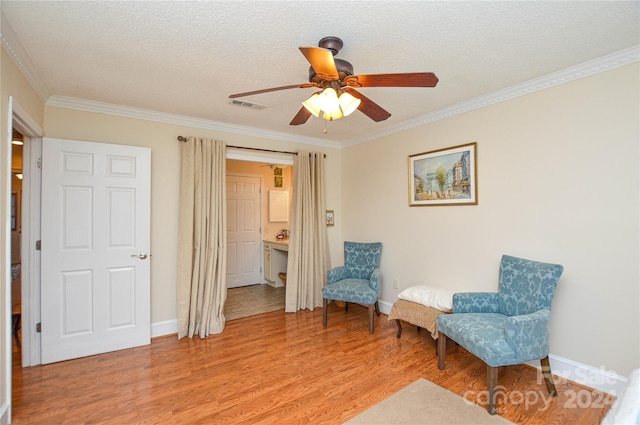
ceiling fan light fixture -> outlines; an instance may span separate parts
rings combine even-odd
[[[339,97],[339,104],[341,109],[344,116],[348,116],[360,106],[361,100],[356,98],[347,92],[343,92]]]
[[[344,116],[342,111],[339,107],[335,110],[331,111],[324,111],[323,114],[323,119],[331,121],[336,120],[341,118]]]
[[[324,89],[317,99],[317,104],[320,109],[326,113],[329,112],[331,113],[339,110],[340,106],[337,93],[336,93],[335,89],[329,87]]]
[[[318,93],[314,93],[311,97],[304,101],[302,104],[308,111],[316,117],[319,117],[319,115],[321,111],[318,105],[318,97],[319,97]]]

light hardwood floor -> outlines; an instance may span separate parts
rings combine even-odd
[[[401,339],[396,339],[396,325],[383,314],[376,318],[375,335],[369,335],[366,309],[352,305],[346,313],[331,306],[327,328],[322,327],[322,309],[286,314],[278,311],[231,321],[223,333],[206,339],[178,340],[173,336],[155,339],[147,346],[44,366],[20,368],[18,356],[14,359],[13,386],[13,418],[15,424],[199,424],[340,424],[422,377],[482,405],[482,395],[486,389],[486,370],[484,364],[461,348],[451,344],[447,349],[446,370],[438,371],[435,343],[426,331],[418,333],[415,327],[406,325]],[[499,415],[519,424],[598,424],[610,405],[606,402],[598,405],[601,395],[568,382],[557,382],[559,396],[546,403],[541,400],[547,395],[544,382],[532,368],[521,366],[507,367],[498,382],[506,388],[507,396],[498,402]],[[571,406],[576,394],[583,394],[577,406]],[[587,397],[595,403],[584,408]]]

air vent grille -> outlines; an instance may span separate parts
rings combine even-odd
[[[232,99],[230,103],[234,105],[255,109],[263,109],[267,106],[259,104],[235,99]]]

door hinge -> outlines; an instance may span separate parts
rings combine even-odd
[[[36,243],[35,249],[38,251],[41,250],[41,240],[37,240]]]
[[[36,325],[36,331],[37,333],[41,333],[41,322],[38,322]]]
[[[37,168],[41,169],[42,167],[42,158],[40,157],[38,158],[37,159],[37,163],[36,161],[37,167]]]

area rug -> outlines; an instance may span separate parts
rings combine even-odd
[[[461,397],[427,380],[421,378],[379,403],[373,406],[344,424],[351,425],[372,425],[377,424],[392,425],[449,424],[492,424],[499,425],[511,424],[513,423],[497,415],[489,415],[486,409],[466,401]]]
[[[285,287],[274,288],[269,285],[263,284],[227,289],[227,298],[224,309],[224,314],[227,321],[233,320],[279,310],[284,310],[285,306]]]

